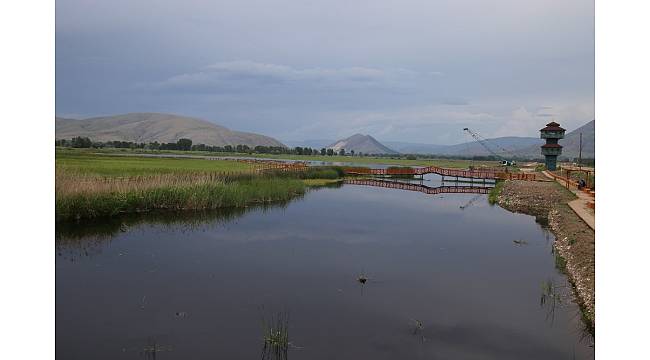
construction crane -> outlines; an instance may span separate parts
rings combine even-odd
[[[494,151],[487,145],[487,141],[483,138],[477,133],[473,131],[468,128],[464,128],[463,130],[470,134],[477,142],[481,145],[491,154],[496,157],[501,161],[501,165],[506,166],[512,166],[516,165],[515,160],[508,160]],[[498,145],[497,146],[504,152],[506,152],[513,156],[511,152]]]

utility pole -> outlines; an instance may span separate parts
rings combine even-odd
[[[578,163],[580,169],[581,167],[581,162],[582,146],[582,133],[580,133],[579,151],[579,158]]]

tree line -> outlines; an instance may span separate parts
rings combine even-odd
[[[71,139],[60,139],[55,141],[55,145],[59,147],[84,148],[115,148],[134,149],[195,151],[236,153],[277,154],[308,155],[316,155],[331,156],[336,155],[343,156],[347,155],[354,156],[355,154],[354,150],[347,152],[343,148],[337,151],[325,148],[318,149],[307,147],[299,147],[290,148],[278,146],[264,146],[260,145],[253,147],[246,145],[235,145],[215,146],[203,144],[193,144],[192,139],[181,138],[176,142],[164,143],[160,143],[156,141],[147,143],[142,142],[118,141],[95,142],[86,137],[75,137]]]
[[[319,149],[307,147],[298,147],[290,148],[278,146],[260,146],[250,147],[246,145],[236,145],[214,146],[202,144],[193,144],[192,140],[183,138],[176,142],[164,143],[153,142],[145,143],[118,141],[95,142],[86,137],[76,137],[71,139],[64,139],[56,140],[55,145],[61,147],[84,148],[122,148],[131,149],[164,150],[199,151],[210,152],[264,154],[290,155],[355,156],[370,156],[394,159],[406,159],[410,160],[423,159],[456,159],[482,161],[499,161],[503,159],[493,155],[476,155],[472,156],[462,155],[411,154],[373,154],[357,153],[353,150],[346,152],[345,148],[337,151],[330,148],[323,148]],[[512,160],[520,161],[539,161],[541,156],[536,158],[516,157]],[[596,161],[592,158],[588,159],[582,158],[582,165],[593,166]],[[571,159],[564,157],[559,160],[577,162],[577,158]]]

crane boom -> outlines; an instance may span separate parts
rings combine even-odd
[[[464,128],[463,130],[470,134],[477,142],[481,145],[491,154],[501,160],[503,165],[514,165],[515,163],[514,161],[505,159],[505,158],[497,153],[488,146],[486,140],[484,139],[478,134],[468,128]],[[506,150],[499,146],[503,151],[510,152]]]

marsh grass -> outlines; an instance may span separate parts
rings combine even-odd
[[[307,186],[302,179],[336,179],[343,175],[341,168],[329,167],[319,167],[309,168],[299,171],[287,171],[279,170],[226,172],[208,171],[163,172],[131,176],[108,176],[57,165],[55,186],[56,202],[56,221],[112,216],[123,213],[136,213],[157,210],[206,210],[229,207],[241,207],[256,204],[288,200],[295,196],[303,194]]]
[[[566,273],[567,271],[567,262],[565,258],[561,256],[558,252],[555,251],[554,254],[555,264],[556,268],[562,272],[562,273]]]
[[[226,207],[242,207],[251,204],[264,203],[285,200],[305,192],[305,184],[297,179],[275,178],[261,178],[231,182],[220,180],[209,182],[201,180],[193,183],[174,183],[168,184],[156,178],[153,183],[147,182],[131,184],[127,186],[120,184],[114,184],[108,188],[103,185],[89,186],[90,190],[86,189],[57,194],[56,203],[57,220],[103,217],[132,212],[143,212],[155,210],[197,210],[214,209]]]
[[[565,302],[564,299],[566,296],[560,291],[565,290],[565,286],[557,286],[550,280],[542,282],[541,288],[540,303],[540,307],[545,308],[547,311],[546,318],[552,322],[554,321],[555,313],[556,308],[560,306]]]
[[[264,335],[263,340],[262,359],[272,359],[285,360],[288,356],[288,351],[291,345],[289,338],[289,314],[285,312],[274,314],[270,319],[263,319],[263,325]]]

